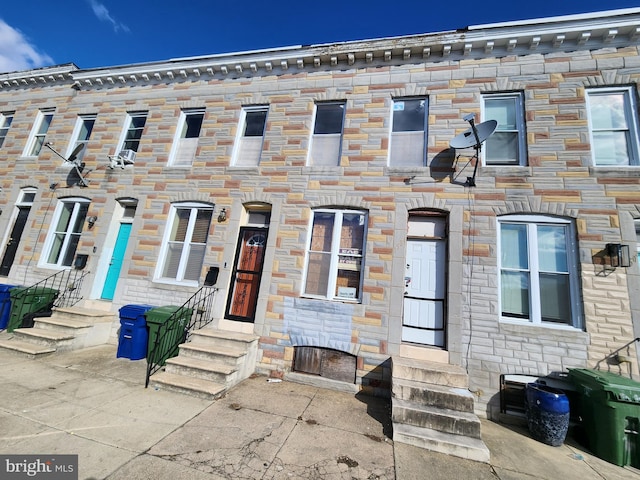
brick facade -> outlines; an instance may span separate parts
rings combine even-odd
[[[261,337],[258,368],[282,373],[291,370],[295,345],[330,347],[356,355],[358,383],[373,393],[383,394],[389,386],[389,357],[402,353],[401,328],[408,212],[419,209],[441,212],[448,218],[447,359],[468,369],[481,414],[497,414],[500,373],[543,375],[573,367],[592,367],[606,355],[638,336],[638,264],[608,272],[596,261],[605,244],[616,241],[635,246],[634,219],[640,218],[640,167],[593,167],[584,89],[596,86],[632,86],[635,93],[640,75],[640,58],[635,31],[621,25],[640,25],[640,10],[624,15],[605,15],[596,28],[584,19],[570,18],[551,27],[553,33],[535,41],[535,25],[490,27],[465,34],[433,35],[227,56],[82,71],[71,65],[0,75],[0,113],[15,111],[15,118],[0,152],[0,229],[8,233],[13,223],[12,210],[22,187],[37,187],[37,194],[7,283],[29,284],[51,272],[38,265],[58,198],[81,197],[91,201],[88,214],[99,217],[93,229],[85,226],[76,253],[89,255],[87,298],[99,298],[104,278],[98,274],[108,261],[118,200],[130,198],[139,202],[112,309],[129,303],[176,304],[187,299],[195,288],[153,281],[171,203],[185,201],[215,204],[203,266],[220,266],[216,307],[218,320],[222,323],[244,204],[261,202],[270,206],[271,216],[265,261],[253,331]],[[545,214],[572,220],[576,228],[584,328],[558,328],[500,320],[497,217],[507,214]],[[311,209],[334,206],[369,212],[361,303],[329,302],[301,296]],[[463,185],[472,168],[449,148],[450,140],[469,126],[461,119],[470,112],[480,119],[482,93],[523,91],[526,118],[527,166],[479,166],[475,188]],[[388,167],[391,108],[394,97],[423,97],[428,99],[427,167]],[[71,169],[46,148],[36,157],[21,156],[38,108],[56,108],[46,139],[59,149],[67,149],[78,114],[98,115],[84,159],[88,188],[65,184]],[[315,101],[345,100],[346,110],[340,167],[316,167],[306,165]],[[262,155],[258,167],[235,167],[230,165],[243,106],[269,105]],[[170,167],[168,162],[180,112],[187,107],[206,110],[192,167]],[[127,112],[149,111],[134,166],[109,169],[108,156],[114,154]],[[632,363],[611,368],[638,374],[637,356],[632,346]],[[582,45],[570,32],[593,32]],[[228,212],[228,221],[215,220],[222,207]],[[614,40],[607,40],[608,28],[619,31]]]

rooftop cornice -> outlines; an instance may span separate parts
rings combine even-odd
[[[54,66],[6,73],[0,73],[0,90],[19,87],[28,87],[40,85],[51,84],[73,83],[72,72],[77,71],[78,67],[72,63]]]
[[[373,66],[409,64],[455,60],[476,60],[512,55],[526,55],[536,53],[567,52],[586,49],[615,48],[638,44],[640,37],[640,8],[634,8],[542,19],[471,26],[455,31],[305,46],[299,46],[171,59],[164,61],[82,70],[69,70],[68,74],[73,80],[73,87],[79,89],[114,86],[151,84],[271,75],[311,71]],[[49,79],[53,81],[57,76],[37,76],[30,72],[15,72],[11,79],[3,80],[0,75],[0,89],[24,87]]]

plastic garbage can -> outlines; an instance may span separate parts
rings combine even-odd
[[[131,360],[137,360],[145,358],[147,354],[148,342],[148,332],[146,322],[145,313],[153,307],[152,305],[139,305],[132,304],[123,306],[119,310],[120,326],[119,340],[116,358],[127,358]]]
[[[30,287],[17,287],[10,290],[11,303],[11,307],[9,319],[7,326],[7,331],[11,332],[18,328],[24,328],[33,327],[35,316],[50,316],[52,312],[53,304],[59,293],[58,290],[46,287],[34,286]]]
[[[525,409],[529,430],[533,438],[543,443],[553,446],[559,446],[563,444],[569,427],[570,411],[569,400],[562,390],[539,383],[529,383],[526,387],[526,396]]]
[[[186,308],[179,306],[164,306],[151,309],[145,313],[146,320],[149,330],[149,336],[147,358],[148,363],[160,365],[164,365],[167,359],[174,357],[179,353],[179,345],[185,341],[186,337],[187,329],[192,312],[192,309]]]
[[[6,329],[10,316],[11,307],[11,303],[10,290],[17,287],[14,285],[0,284],[0,330]]]
[[[629,465],[636,468],[640,468],[640,406],[640,383],[629,378],[612,373],[590,369],[569,369],[569,377],[579,393],[577,405],[588,446],[597,457],[619,466]]]

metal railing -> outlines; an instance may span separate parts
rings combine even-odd
[[[179,353],[179,344],[189,341],[192,332],[203,327],[212,322],[213,318],[212,311],[213,302],[215,293],[218,289],[212,286],[202,287],[188,299],[185,303],[170,314],[167,319],[158,323],[150,322],[147,316],[147,325],[151,323],[150,330],[145,384],[145,388],[149,386],[150,377],[164,366],[166,360],[175,356]]]
[[[631,352],[630,347],[633,343],[640,342],[640,336],[630,341],[616,350],[610,353],[601,360],[598,361],[595,366],[595,369],[600,370],[600,365],[602,362],[606,362],[609,372],[611,369],[611,365],[616,365],[618,366],[624,363],[629,363],[629,376],[631,379],[633,374],[632,369],[632,363],[630,358]],[[621,351],[626,350],[626,355],[620,355]]]

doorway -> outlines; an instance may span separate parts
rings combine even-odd
[[[411,215],[409,221],[409,234],[407,240],[405,286],[403,313],[402,341],[417,344],[444,348],[446,344],[446,303],[447,259],[446,218],[438,216],[417,216]]]
[[[7,241],[0,265],[0,276],[8,276],[12,267],[28,217],[36,195],[36,190],[31,188],[21,190],[20,196],[16,205],[17,210],[12,228],[6,242]]]

